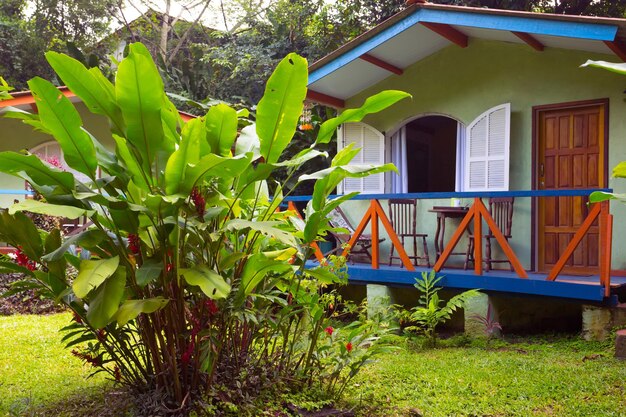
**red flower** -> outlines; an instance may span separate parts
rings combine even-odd
[[[119,382],[119,380],[120,382],[122,377],[121,372],[118,366],[116,364],[114,367],[114,376],[115,380]]]
[[[310,123],[304,123],[299,126],[299,129],[303,131],[311,130],[313,129],[313,125]]]
[[[173,268],[173,264],[171,263],[167,263],[166,266],[166,272],[171,272]]]
[[[73,319],[76,323],[81,324],[83,323],[82,319],[74,310],[73,313]]]
[[[139,237],[135,234],[129,234],[128,237],[128,247],[132,254],[138,254],[140,251],[140,242]]]
[[[332,336],[332,335],[334,331],[333,327],[332,326],[329,326],[323,330],[329,335],[327,336]]]
[[[15,253],[16,257],[15,259],[17,264],[23,267],[25,267],[32,271],[36,270],[36,263],[28,258],[28,256],[22,251],[22,247],[18,246]]]
[[[348,353],[349,353],[353,350],[353,346],[351,342],[348,342],[345,346]]]
[[[195,205],[196,211],[199,217],[202,218],[204,217],[206,205],[206,201],[205,199],[201,194],[197,187],[194,187],[191,194],[191,199]]]
[[[209,317],[216,315],[219,311],[219,309],[215,301],[211,299],[209,299],[205,301],[205,304],[207,308]]]
[[[190,362],[195,346],[194,342],[192,341],[188,346],[186,350],[181,356],[181,362],[185,365],[186,365]]]

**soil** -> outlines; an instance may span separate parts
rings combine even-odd
[[[32,289],[26,292],[12,295],[8,297],[0,297],[0,315],[29,314],[49,314],[63,311],[63,307],[59,305],[55,305],[51,300],[45,299],[38,295]],[[9,290],[12,283],[23,279],[23,274],[0,274],[0,296]]]

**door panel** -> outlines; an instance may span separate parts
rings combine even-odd
[[[537,188],[551,190],[581,188],[597,188],[604,185],[605,153],[605,103],[581,107],[544,110],[538,111],[538,157],[539,171]],[[552,197],[538,199],[537,223],[538,235],[538,270],[547,271],[553,267],[588,214],[587,197]],[[598,244],[599,238],[598,223],[596,220],[566,264],[564,272],[574,274],[589,274],[598,272]]]

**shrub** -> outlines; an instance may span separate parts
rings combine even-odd
[[[7,114],[53,136],[59,143],[68,166],[91,179],[85,183],[28,153],[0,152],[0,171],[24,178],[43,199],[20,202],[0,213],[0,239],[18,248],[37,267],[33,268],[2,262],[4,270],[26,274],[26,279],[15,285],[13,291],[37,288],[43,295],[67,305],[74,313],[74,322],[65,327],[64,340],[75,355],[119,382],[148,392],[158,391],[168,408],[183,409],[194,399],[228,388],[252,392],[271,381],[288,380],[291,385],[310,383],[336,364],[317,355],[329,315],[322,287],[344,281],[328,267],[305,268],[311,243],[326,232],[328,213],[353,194],[329,200],[329,195],[345,177],[360,177],[394,168],[389,165],[380,167],[347,165],[359,151],[350,145],[336,155],[329,168],[299,178],[298,182],[315,181],[313,197],[302,221],[289,211],[279,211],[284,199],[283,184],[271,181],[273,173],[284,170],[288,179],[305,161],[326,156],[315,147],[328,142],[337,126],[345,122],[354,122],[409,95],[390,90],[369,98],[360,109],[348,110],[320,126],[316,141],[290,159],[280,159],[296,129],[306,95],[307,62],[292,53],[277,66],[256,109],[256,121],[247,110],[237,111],[222,103],[211,107],[205,116],[184,122],[166,95],[157,69],[143,44],[131,44],[128,55],[119,65],[114,86],[96,68],[88,69],[68,56],[49,52],[46,57],[63,82],[80,97],[90,111],[108,118],[116,149],[107,150],[95,136],[83,129],[81,119],[71,102],[50,83],[37,77],[29,82],[38,107],[38,115],[15,111]],[[25,212],[72,218],[86,216],[93,226],[64,240],[58,230],[38,230]],[[364,343],[350,332],[339,355],[343,358]],[[78,269],[74,280],[67,274],[68,264]]]

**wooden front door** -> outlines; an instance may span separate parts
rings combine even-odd
[[[607,103],[603,101],[595,104],[542,109],[535,109],[538,137],[537,188],[548,190],[592,188],[605,187],[605,129]],[[556,263],[577,230],[589,212],[587,197],[546,197],[538,199],[537,207],[538,243],[538,271],[548,271]],[[599,231],[596,221],[570,258],[563,272],[574,274],[587,274],[598,273]]]

